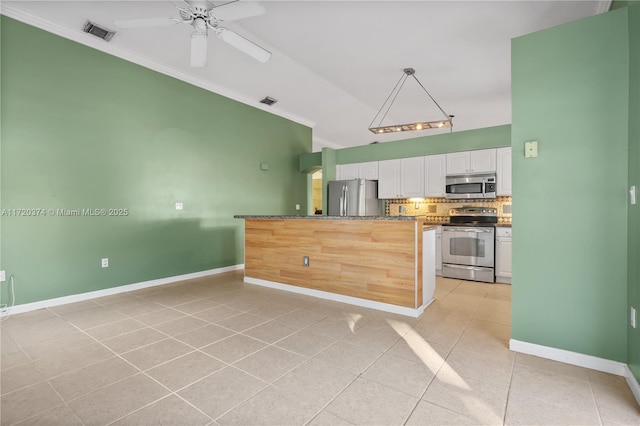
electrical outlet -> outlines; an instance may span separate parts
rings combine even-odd
[[[295,207],[296,210],[299,211],[301,207],[300,204],[296,204]]]
[[[2,282],[6,281],[6,274],[4,270],[0,270],[0,282]]]
[[[303,256],[303,266],[308,267],[310,264],[309,260],[309,256]]]
[[[176,210],[183,210],[184,207],[182,202],[176,202],[175,204]]]
[[[633,307],[631,307],[630,310],[630,323],[633,328],[636,328],[636,309]]]
[[[102,268],[107,268],[109,265],[109,259],[107,258],[102,258],[101,260],[101,264]]]

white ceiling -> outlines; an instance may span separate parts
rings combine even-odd
[[[120,31],[107,43],[80,31],[87,19],[110,28],[113,20],[154,17],[178,17],[172,1],[3,1],[2,13],[91,46],[313,127],[314,152],[324,146],[341,148],[435,134],[449,129],[376,135],[368,131],[369,125],[407,66],[415,68],[416,76],[447,113],[455,115],[453,132],[511,123],[510,78],[510,40],[515,37],[607,11],[611,1],[314,1],[262,1],[267,14],[227,23],[223,25],[273,52],[268,63],[259,63],[210,34],[206,68],[190,68],[189,61],[190,25]],[[409,78],[382,125],[438,119],[443,116],[415,82]],[[268,108],[257,102],[267,95],[277,99],[278,103]]]

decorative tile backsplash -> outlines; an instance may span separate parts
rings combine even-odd
[[[408,199],[388,199],[385,203],[385,215],[394,216],[406,215],[407,216],[427,216],[426,223],[445,223],[449,221],[449,213],[450,209],[464,206],[483,207],[492,207],[497,209],[498,219],[498,223],[510,224],[512,220],[511,212],[512,200],[512,196],[502,196],[489,200],[482,199],[472,200],[454,200],[443,198],[428,198],[415,201]]]

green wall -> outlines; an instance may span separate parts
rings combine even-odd
[[[2,16],[1,27],[1,122],[1,201],[3,209],[128,209],[128,216],[120,217],[28,217],[2,216],[1,231],[2,269],[13,275],[19,304],[243,263],[243,220],[232,219],[234,214],[295,214],[296,202],[307,212],[307,177],[298,171],[298,155],[311,151],[311,129],[18,22]],[[109,257],[110,268],[101,269],[100,258]],[[175,211],[175,202],[184,202],[185,210]],[[260,170],[261,161],[269,164],[269,171]]]
[[[629,115],[629,186],[635,185],[640,196],[640,120],[637,119],[640,115],[640,4],[636,3],[629,7],[629,48],[630,56]],[[640,257],[640,203],[629,207],[628,238],[628,305],[640,309],[640,262],[637,261]],[[627,329],[628,343],[628,357],[627,362],[636,379],[640,380],[640,328],[633,329],[629,324]]]
[[[336,152],[336,164],[345,164],[381,160],[412,157],[470,150],[509,146],[511,139],[511,125],[506,125],[427,136],[398,141],[366,145],[338,150]]]
[[[627,189],[629,54],[627,13],[625,8],[517,38],[512,41],[512,124],[514,216],[512,315],[512,339],[568,350],[623,362],[627,360]],[[539,157],[524,159],[524,142],[539,140]]]

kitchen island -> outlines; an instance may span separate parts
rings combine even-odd
[[[435,285],[435,228],[423,228],[424,216],[260,216],[238,215],[234,218],[245,219],[245,282],[416,317],[432,302]]]

